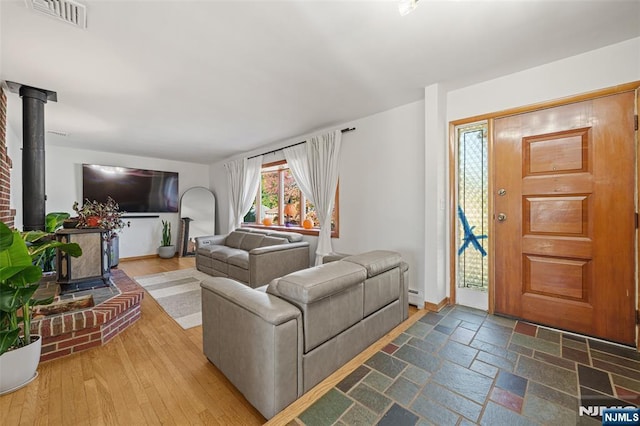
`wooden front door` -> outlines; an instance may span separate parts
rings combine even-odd
[[[495,312],[558,328],[632,345],[635,339],[635,167],[634,92],[627,92],[582,102],[496,119],[494,123]]]

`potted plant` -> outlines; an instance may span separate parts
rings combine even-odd
[[[51,303],[52,299],[40,300],[32,299],[42,277],[42,269],[33,263],[38,254],[30,255],[25,237],[15,230],[11,230],[6,224],[0,221],[0,395],[22,387],[35,378],[41,350],[41,340],[39,336],[31,334],[31,308],[37,305]],[[81,248],[76,244],[62,244],[56,241],[41,244],[41,248],[59,247],[75,257],[81,255]]]
[[[175,245],[170,244],[172,240],[171,233],[171,223],[168,221],[162,220],[162,234],[161,245],[158,250],[159,256],[162,258],[172,258],[175,254]]]
[[[77,215],[77,223],[76,228],[100,228],[107,231],[106,236],[110,249],[110,266],[114,267],[118,265],[119,261],[118,236],[118,232],[128,225],[121,218],[125,212],[120,211],[118,203],[109,196],[106,203],[99,202],[95,200],[91,201],[86,199],[81,207],[78,202],[73,203],[73,209]]]

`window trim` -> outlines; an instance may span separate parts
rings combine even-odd
[[[320,229],[315,227],[311,229],[306,229],[300,226],[292,226],[276,225],[266,226],[257,222],[261,215],[261,183],[255,197],[256,222],[242,222],[241,227],[249,228],[266,229],[298,233],[304,235],[319,236]],[[331,238],[339,238],[339,180],[335,192],[334,207],[336,219],[334,228],[331,233]],[[281,202],[284,198],[284,188],[282,183],[283,175],[281,168],[279,174],[280,182],[278,190],[279,212],[280,217],[284,217],[284,204]],[[261,175],[263,169],[270,167],[288,164],[286,160],[280,160],[278,161],[262,164],[261,169]],[[301,192],[301,203],[304,207],[305,197]]]

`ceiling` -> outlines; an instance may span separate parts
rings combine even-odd
[[[68,133],[66,137],[47,132],[46,144],[202,163],[209,163],[240,153],[422,99],[425,86],[438,82],[453,89],[640,36],[640,1],[447,1],[421,0],[414,12],[401,18],[396,1],[188,1],[111,1],[77,0],[87,6],[87,27],[86,31],[28,9],[23,0],[0,0],[0,78],[58,92],[58,103],[49,102],[45,109],[46,130]],[[20,99],[9,93],[9,127],[19,135],[21,131]]]

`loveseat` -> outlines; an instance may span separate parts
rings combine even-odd
[[[274,279],[269,285],[254,289],[227,278],[213,278],[202,281],[203,350],[207,357],[268,420],[408,317],[408,266],[397,253],[389,251],[372,251],[296,272]]]
[[[245,283],[251,287],[256,287],[267,284],[273,279],[301,269],[308,268],[310,259],[309,250],[309,243],[302,241],[302,236],[296,233],[250,228],[239,228],[228,234],[200,237],[196,237],[196,268],[201,271],[213,276],[226,277]]]

